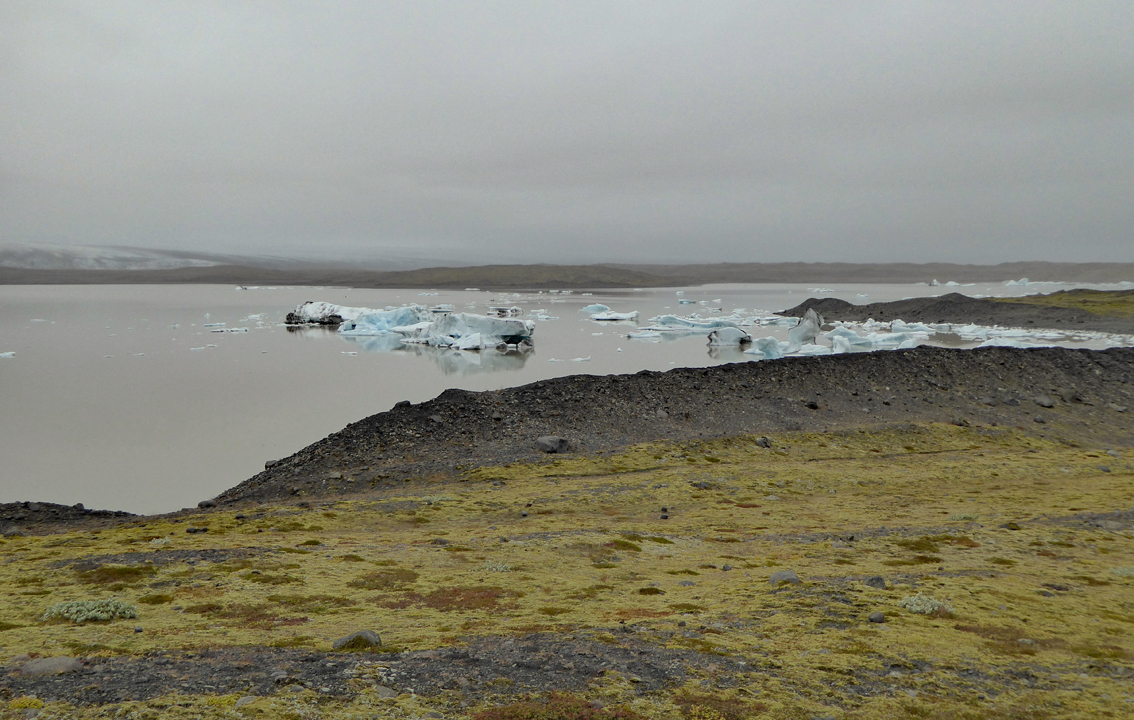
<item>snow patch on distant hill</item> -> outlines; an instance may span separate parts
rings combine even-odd
[[[45,270],[161,270],[188,267],[202,267],[215,266],[221,263],[200,258],[186,257],[157,250],[129,248],[82,246],[69,246],[37,243],[33,244],[0,244],[0,267]]]

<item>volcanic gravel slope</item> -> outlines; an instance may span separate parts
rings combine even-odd
[[[473,467],[539,458],[534,442],[542,435],[567,437],[573,452],[597,452],[654,440],[682,440],[788,431],[819,431],[897,422],[945,422],[1018,426],[1043,436],[1073,443],[1084,439],[1130,446],[1134,439],[1127,409],[1134,407],[1134,349],[1089,350],[992,348],[965,350],[923,347],[912,350],[799,358],[625,375],[564,377],[492,392],[448,390],[434,399],[414,406],[406,403],[356,422],[287,458],[274,462],[263,472],[218,496],[218,504],[259,502],[293,496],[348,494],[379,486],[430,477],[451,477]]]
[[[1017,327],[1056,328],[1072,331],[1085,330],[1130,334],[1134,332],[1134,318],[1106,317],[1082,310],[969,297],[958,293],[950,293],[936,297],[913,298],[897,301],[857,305],[835,298],[810,298],[802,303],[778,314],[789,317],[800,317],[809,309],[814,309],[828,321],[836,320],[861,322],[867,320],[888,321],[896,319],[929,323],[968,323]]]

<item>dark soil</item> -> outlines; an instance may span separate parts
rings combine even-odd
[[[1083,310],[972,298],[958,293],[950,293],[939,297],[914,298],[898,301],[857,305],[835,298],[810,298],[802,303],[778,314],[790,317],[800,317],[809,309],[814,309],[828,321],[836,320],[861,322],[870,319],[882,322],[900,319],[909,322],[938,323],[959,323],[1016,327],[1033,327],[1037,329],[1087,330],[1129,334],[1134,334],[1134,319],[1130,318],[1100,316]]]
[[[798,358],[619,376],[572,376],[491,392],[447,390],[435,399],[416,405],[405,404],[359,421],[275,464],[216,498],[219,506],[355,492],[421,478],[458,476],[472,467],[549,458],[535,449],[535,439],[548,434],[568,438],[573,453],[603,452],[650,440],[683,440],[789,431],[821,431],[897,422],[947,422],[1018,426],[1046,437],[1128,446],[1134,443],[1134,431],[1127,408],[1134,408],[1134,349],[1118,348],[1105,351],[992,348],[965,350],[923,347],[912,350]]]

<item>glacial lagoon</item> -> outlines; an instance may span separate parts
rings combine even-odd
[[[880,302],[959,291],[969,295],[1014,296],[1089,285],[1035,284],[1024,286],[999,283],[957,287],[899,284],[814,287],[799,285],[723,285],[668,289],[533,293],[285,287],[271,288],[196,285],[128,286],[2,286],[0,297],[0,502],[35,500],[144,513],[163,512],[197,504],[261,471],[266,461],[284,457],[354,421],[385,410],[400,400],[423,401],[450,387],[486,391],[576,373],[611,374],[758,360],[736,348],[707,346],[705,334],[673,334],[637,339],[627,337],[660,314],[764,318],[813,296],[836,297],[855,303]],[[397,336],[345,337],[328,328],[283,326],[284,315],[306,300],[375,308],[416,304],[483,314],[493,307],[515,307],[536,326],[531,350],[469,352],[403,344]],[[1017,341],[1100,348],[1130,340],[1081,333],[1048,337],[1021,336]],[[616,313],[639,312],[638,321],[598,322],[580,308],[601,303]],[[923,343],[973,347],[981,341],[950,333],[929,336]],[[743,328],[753,336],[787,340],[787,326],[754,325]]]

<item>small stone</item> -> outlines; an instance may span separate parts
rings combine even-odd
[[[21,675],[25,677],[38,677],[76,672],[82,669],[82,663],[75,658],[63,656],[31,660],[21,667]]]
[[[258,699],[256,696],[244,696],[238,699],[237,699],[234,705],[235,708],[239,708],[254,702]]]
[[[558,436],[541,436],[536,439],[535,444],[536,449],[542,452],[551,454],[568,452],[570,445],[568,439]]]
[[[885,623],[885,616],[883,612],[879,611],[876,611],[871,613],[868,617],[869,622],[874,623]]]
[[[1044,424],[1046,423],[1046,419],[1042,416],[1040,415],[1036,415],[1033,419],[1034,423]]]
[[[393,408],[401,408],[410,407],[412,403],[408,400],[404,400],[398,402],[394,404]]]
[[[664,520],[669,519],[669,515],[667,514],[662,514],[661,516],[660,514],[660,519]]]
[[[863,581],[866,586],[878,589],[886,589],[886,580],[881,576],[873,576]]]
[[[395,690],[383,685],[376,685],[375,690],[379,697],[384,699],[397,697],[400,694]]]
[[[522,510],[524,511],[521,511],[521,517],[528,517],[529,514],[528,513],[526,510]]]
[[[373,647],[379,647],[383,644],[379,635],[373,631],[369,630],[360,630],[345,636],[334,641],[332,645],[334,649],[363,649]]]
[[[74,509],[80,511],[85,511],[85,506],[81,503],[76,503],[71,507]]]
[[[435,423],[440,424],[444,422],[444,418],[439,414],[435,414],[430,416],[430,420]]]
[[[799,584],[801,581],[797,574],[792,570],[785,570],[773,573],[769,578],[769,583],[773,585],[779,585],[783,583],[795,584]]]
[[[721,567],[722,571],[730,571],[732,570],[732,566],[728,564],[726,564]]]
[[[997,526],[1001,529],[1005,529],[1013,531],[1017,531],[1021,529],[1021,526],[1014,522],[1009,522]]]
[[[770,439],[766,437],[760,437],[754,441],[754,444],[759,447],[766,448],[772,448],[772,443]]]
[[[328,479],[335,480],[341,479],[343,477],[341,472],[335,471],[328,474]]]
[[[431,545],[440,546],[445,546],[450,544],[449,540],[442,538],[435,538],[429,542]]]
[[[1050,396],[1044,395],[1039,395],[1033,400],[1037,405],[1044,408],[1050,408],[1054,407],[1054,402]]]
[[[663,409],[656,409],[656,416],[660,419],[664,419],[668,417],[668,413]]]
[[[134,633],[138,634],[139,633],[143,633],[144,631],[143,627],[139,626],[134,627]]]
[[[24,536],[24,532],[21,528],[14,526],[10,526],[3,530],[2,535],[5,538],[22,537]]]
[[[595,699],[588,702],[591,708],[597,710],[601,710],[605,707],[604,703],[600,700]]]

